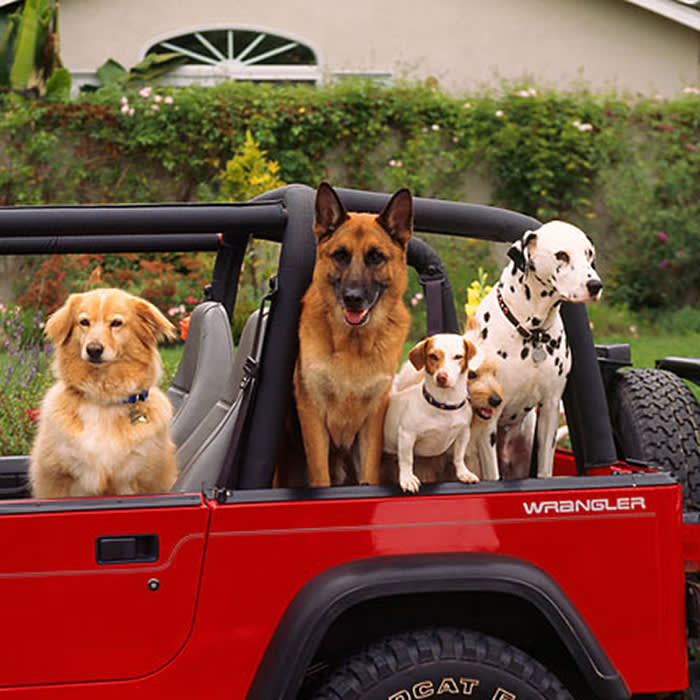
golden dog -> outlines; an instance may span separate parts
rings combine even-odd
[[[378,484],[384,419],[393,376],[399,362],[410,323],[410,316],[401,299],[407,285],[406,249],[411,233],[413,217],[412,200],[409,190],[401,189],[395,194],[380,214],[348,213],[333,188],[325,182],[318,189],[315,202],[315,233],[318,245],[312,281],[303,299],[299,330],[299,353],[294,374],[294,391],[306,457],[309,485],[317,487],[331,485],[330,457],[334,464],[345,463],[344,454],[352,453],[356,481],[367,484]]]
[[[145,300],[116,289],[99,289],[71,295],[62,307],[51,315],[46,325],[46,334],[55,348],[54,373],[58,381],[48,390],[41,406],[38,431],[31,455],[29,474],[33,496],[39,498],[79,497],[169,491],[176,478],[175,447],[168,434],[172,411],[169,401],[156,386],[161,367],[157,344],[160,339],[174,336],[174,327],[157,308]]]

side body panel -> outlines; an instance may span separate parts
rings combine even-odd
[[[536,490],[484,492],[397,497],[347,498],[325,497],[302,500],[274,500],[276,492],[243,493],[222,506],[210,501],[211,519],[195,620],[184,647],[169,661],[163,653],[163,666],[135,680],[34,687],[17,691],[21,698],[97,697],[108,700],[129,695],[132,699],[177,696],[245,699],[272,636],[291,601],[309,581],[334,566],[371,557],[450,553],[493,553],[517,558],[541,568],[563,590],[633,693],[677,690],[687,686],[680,488],[674,485],[617,488],[612,477],[607,488]],[[110,614],[104,625],[122,624],[114,645],[133,645],[143,655],[146,640],[127,635],[123,608]],[[173,637],[164,609],[157,619],[162,628],[148,632],[164,639]],[[145,604],[137,611],[155,624],[153,613]],[[134,575],[133,585],[139,589],[147,575]],[[181,610],[170,609],[171,615],[180,616]]]
[[[112,509],[96,499],[94,509],[85,500],[73,510],[67,502],[44,503],[25,513],[0,513],[0,598],[3,602],[4,640],[0,657],[0,687],[134,678],[146,675],[166,665],[186,643],[194,617],[209,511],[200,497],[173,498],[171,507],[167,498],[159,498],[159,507],[149,507],[147,498],[138,499],[143,507],[131,506],[126,498]],[[97,538],[127,538],[143,534],[152,541],[157,537],[158,551],[154,561],[127,563],[97,563]],[[187,498],[193,503],[182,505]]]

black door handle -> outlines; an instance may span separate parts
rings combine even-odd
[[[99,537],[96,541],[96,560],[98,564],[112,564],[142,562],[154,562],[158,560],[159,554],[159,541],[157,535],[151,534],[140,534],[136,535],[120,535]]]

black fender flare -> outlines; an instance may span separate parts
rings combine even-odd
[[[603,700],[622,700],[631,697],[628,688],[587,625],[563,591],[549,575],[529,562],[508,556],[477,553],[436,554],[385,556],[351,561],[328,569],[306,583],[290,603],[273,635],[248,692],[247,700],[294,700],[301,685],[304,673],[332,622],[355,605],[371,600],[403,594],[484,591],[510,594],[531,603],[549,622],[575,661],[592,690]]]

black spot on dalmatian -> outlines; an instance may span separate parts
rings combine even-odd
[[[489,437],[490,445],[493,446],[496,444],[496,436],[495,432],[492,432]]]
[[[515,289],[514,286],[511,285],[510,287],[510,291],[511,293],[515,293]]]
[[[488,328],[484,328],[481,332],[481,336],[484,340],[487,338],[488,334]]]
[[[551,344],[549,344],[546,346],[547,352],[551,355],[553,355],[554,351],[554,349]]]
[[[508,358],[507,357],[507,353],[504,351],[499,349],[498,351],[497,349],[497,355],[498,355],[504,359]]]
[[[524,289],[526,298],[528,301],[531,299],[531,293],[530,289],[528,285],[524,285]]]
[[[490,321],[490,312],[486,312],[484,315],[484,322],[487,323]]]
[[[555,359],[555,366],[558,366],[561,361],[561,359],[557,356]]]
[[[531,322],[533,326],[539,326],[541,322],[541,321],[539,318],[535,317],[533,317]]]
[[[560,365],[558,369],[558,374],[560,377],[563,373],[563,365]]]
[[[555,290],[551,290],[548,292],[548,296],[553,296],[555,292],[553,291]]]
[[[532,410],[533,407],[531,406],[527,406],[529,407],[525,407],[524,410],[526,413]]]
[[[529,348],[526,346],[524,346],[520,354],[522,360],[526,359],[529,353]]]
[[[522,284],[524,279],[524,277],[525,276],[521,275],[518,280],[519,283]]]

